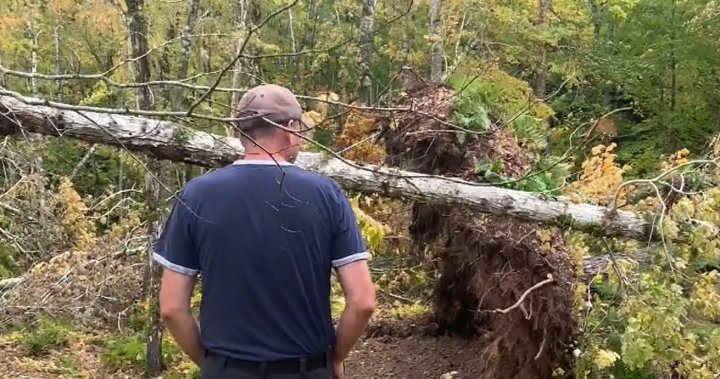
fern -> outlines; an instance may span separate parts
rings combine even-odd
[[[541,150],[545,148],[546,142],[546,127],[543,121],[529,115],[525,114],[514,119],[509,125],[514,131],[518,140],[524,144],[531,145],[533,149]]]

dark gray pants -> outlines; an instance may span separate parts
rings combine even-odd
[[[287,367],[293,365],[286,365],[282,368],[277,368],[272,363],[267,365],[259,363],[253,364],[235,361],[234,359],[211,353],[208,353],[202,365],[200,379],[333,379],[332,369],[328,359],[326,364],[321,367],[307,367],[304,371],[301,363],[297,363],[297,368]]]

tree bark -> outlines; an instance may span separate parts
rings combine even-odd
[[[362,14],[359,29],[359,65],[362,77],[361,82],[361,94],[363,101],[367,104],[372,104],[372,80],[370,70],[372,58],[372,54],[374,49],[374,19],[377,0],[363,0]]]
[[[595,43],[599,42],[601,31],[601,21],[600,8],[596,0],[588,0],[590,9],[590,13],[593,26],[593,33]]]
[[[604,235],[647,238],[652,230],[651,218],[644,214],[620,210],[614,211],[595,205],[570,203],[562,199],[552,200],[525,192],[481,185],[465,181],[421,174],[369,165],[349,164],[325,154],[302,152],[297,159],[298,166],[332,178],[346,189],[392,197],[443,204],[464,206],[479,212],[510,216],[529,221],[563,225]],[[157,158],[209,167],[219,167],[230,163],[242,156],[243,152],[239,139],[214,135],[180,126],[171,122],[139,117],[60,109],[64,105],[23,97],[0,96],[0,112],[10,112],[14,119],[0,118],[0,135],[18,133],[21,128],[28,132],[65,137],[122,147],[134,151],[152,155]]]
[[[536,70],[534,91],[537,98],[544,100],[547,92],[546,88],[547,86],[547,45],[543,42],[540,48],[540,61]],[[539,0],[539,10],[537,23],[542,29],[546,28],[548,24],[547,20],[547,16],[550,6],[550,0]]]
[[[431,63],[430,78],[432,82],[437,82],[440,80],[442,73],[442,42],[439,35],[440,29],[440,14],[441,0],[430,0],[430,11],[429,20],[430,18],[429,34],[432,42],[431,46]]]
[[[160,375],[164,369],[164,365],[162,353],[163,326],[160,316],[159,307],[159,284],[162,271],[161,266],[154,262],[152,256],[152,247],[159,234],[160,212],[160,187],[157,181],[163,176],[159,160],[149,156],[147,167],[146,180],[146,205],[148,210],[147,223],[148,244],[147,249],[143,294],[143,300],[149,302],[147,337],[146,344],[146,377],[154,378]],[[147,36],[148,30],[144,10],[144,0],[127,0],[128,31],[130,35],[132,55],[136,59],[136,67],[134,71],[135,81],[139,83],[148,82],[151,76],[149,59],[147,55],[148,49]],[[139,109],[148,110],[152,107],[152,99],[149,87],[145,86],[137,89],[137,104]]]
[[[188,73],[190,56],[192,47],[192,40],[191,35],[193,34],[199,15],[199,6],[200,0],[189,0],[187,21],[182,31],[180,56],[178,70],[178,79],[185,79]],[[179,110],[184,107],[185,97],[184,98],[185,91],[180,88],[175,88],[171,94],[171,105],[173,110]],[[184,171],[184,180],[189,181],[193,175],[193,169],[192,165],[186,164]]]
[[[236,49],[235,54],[239,54],[242,47],[244,39],[246,38],[247,26],[247,15],[248,11],[247,6],[247,0],[237,0],[235,7],[235,18],[236,28],[240,31],[241,37],[236,42]],[[239,59],[236,63],[233,69],[235,70],[232,77],[232,88],[239,88],[242,74],[242,65],[243,59]],[[236,105],[239,101],[242,94],[240,93],[232,93],[231,108],[235,109]],[[229,131],[227,135],[231,135]]]

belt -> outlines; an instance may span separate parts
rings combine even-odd
[[[265,362],[256,362],[237,359],[209,351],[206,351],[207,356],[212,356],[223,359],[226,367],[249,370],[257,370],[264,374],[285,374],[304,373],[323,368],[329,367],[329,353],[313,356],[275,361]]]

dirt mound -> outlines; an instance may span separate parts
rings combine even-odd
[[[502,163],[500,171],[505,176],[516,177],[530,170],[530,160],[523,149],[516,141],[511,130],[495,127],[487,131],[478,132],[465,130],[453,123],[454,112],[453,105],[455,95],[452,89],[442,84],[435,84],[412,92],[399,100],[399,107],[405,107],[412,110],[399,113],[396,117],[386,122],[385,140],[388,157],[386,163],[392,166],[407,168],[423,173],[463,177],[467,179],[477,179],[476,163],[498,161]]]
[[[434,319],[438,332],[473,336],[481,353],[477,358],[481,365],[478,372],[481,378],[550,378],[555,368],[562,367],[567,373],[570,362],[567,349],[576,329],[573,312],[573,285],[575,276],[572,262],[561,237],[547,232],[536,232],[539,226],[512,219],[486,215],[476,215],[464,210],[441,205],[416,203],[413,208],[413,219],[409,229],[414,243],[409,254],[418,255],[418,251],[432,250],[440,261],[440,277],[436,285]],[[459,133],[453,122],[453,91],[444,85],[433,85],[417,90],[401,100],[401,105],[414,109],[398,116],[395,127],[390,127],[387,136],[388,164],[423,173],[462,177],[468,180],[481,180],[480,173],[476,172],[477,164],[499,164],[499,173],[510,178],[520,177],[531,169],[531,160],[508,129],[494,128],[482,133]],[[548,282],[530,292],[519,305],[506,312],[496,312],[513,306],[528,289],[544,281]]]
[[[571,361],[568,346],[572,339],[576,328],[573,312],[573,295],[574,269],[563,241],[559,235],[539,231],[537,226],[473,214],[464,210],[454,209],[447,219],[445,235],[450,235],[440,255],[442,259],[442,274],[435,292],[435,320],[441,331],[478,335],[484,350],[481,357],[483,378],[549,378],[558,366],[567,371]]]

